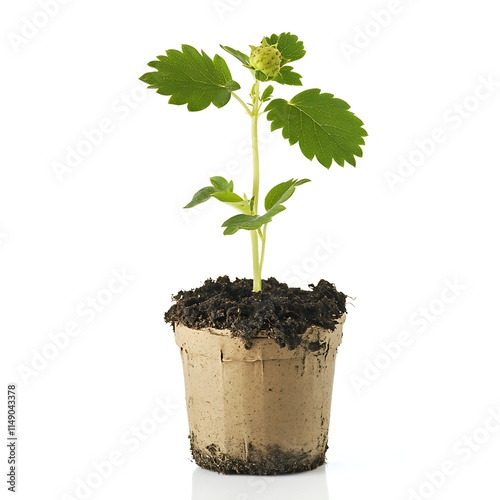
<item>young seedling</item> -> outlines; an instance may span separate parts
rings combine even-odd
[[[225,106],[232,97],[241,105],[251,120],[252,155],[253,159],[253,183],[251,196],[235,194],[233,182],[219,176],[210,178],[210,185],[198,190],[185,208],[190,208],[205,202],[212,198],[228,205],[239,213],[223,222],[224,234],[231,235],[242,229],[251,232],[253,272],[253,292],[260,291],[268,225],[276,215],[285,210],[284,204],[294,193],[298,186],[307,183],[309,179],[291,179],[274,186],[264,198],[264,211],[260,213],[260,173],[258,139],[258,120],[261,115],[266,114],[272,131],[282,128],[282,135],[292,145],[298,143],[303,155],[310,160],[314,158],[328,169],[334,160],[341,167],[346,162],[353,166],[357,165],[355,156],[361,157],[366,132],[363,128],[363,122],[350,111],[350,106],[344,101],[315,88],[300,92],[289,101],[273,97],[274,89],[270,81],[283,85],[302,86],[301,75],[295,72],[290,63],[301,59],[305,54],[303,42],[289,32],[262,38],[261,46],[250,46],[251,52],[247,54],[227,46],[220,47],[236,58],[250,71],[253,81],[250,92],[251,102],[246,103],[237,93],[241,85],[234,81],[225,60],[217,54],[213,59],[189,45],[182,45],[182,50],[169,50],[148,65],[156,70],[145,74],[140,79],[160,94],[170,96],[168,103],[178,105],[187,104],[188,111],[200,111],[212,104],[218,108]],[[261,84],[268,84],[262,91]]]

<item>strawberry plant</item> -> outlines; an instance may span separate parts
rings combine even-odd
[[[178,105],[187,105],[188,111],[201,111],[212,104],[218,108],[224,107],[232,98],[240,105],[251,120],[253,171],[252,189],[249,195],[235,193],[233,181],[217,176],[210,178],[210,184],[197,191],[185,208],[191,208],[213,198],[239,212],[223,222],[224,234],[231,235],[241,230],[251,232],[253,271],[253,291],[260,292],[268,225],[285,207],[284,203],[294,194],[296,188],[310,181],[306,179],[289,179],[271,188],[264,198],[263,211],[261,211],[258,135],[259,117],[266,115],[272,131],[281,129],[282,135],[291,145],[298,144],[303,155],[310,160],[316,159],[323,167],[330,168],[333,162],[341,166],[347,163],[355,167],[357,157],[361,157],[364,138],[367,134],[360,119],[350,111],[350,106],[344,101],[316,88],[302,91],[289,100],[274,97],[274,82],[281,85],[302,86],[302,76],[294,71],[290,63],[300,60],[305,54],[303,42],[289,32],[262,38],[260,46],[250,46],[250,54],[225,46],[220,47],[239,61],[250,73],[252,79],[248,103],[239,94],[241,85],[233,80],[227,62],[219,55],[211,57],[189,45],[182,45],[181,50],[170,49],[148,65],[155,70],[142,75],[141,80],[162,95],[170,96],[168,103]]]

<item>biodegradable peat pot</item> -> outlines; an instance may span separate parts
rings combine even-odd
[[[175,339],[180,348],[183,364],[192,456],[200,467],[227,474],[247,474],[272,475],[312,470],[324,464],[327,447],[332,389],[337,349],[341,342],[344,314],[334,330],[312,326],[305,332],[299,345],[293,350],[280,346],[265,334],[252,338],[252,346],[247,350],[240,339],[231,337],[230,331],[207,328],[196,330],[175,323]]]

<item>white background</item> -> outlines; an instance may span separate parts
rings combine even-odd
[[[500,432],[489,415],[500,411],[498,350],[499,246],[498,154],[500,87],[498,14],[492,1],[381,1],[291,2],[235,0],[185,2],[69,0],[46,20],[37,1],[25,0],[2,4],[1,82],[0,277],[3,400],[8,382],[18,383],[18,499],[84,498],[76,486],[89,479],[93,486],[88,498],[266,499],[271,498],[360,499],[499,498]],[[214,202],[187,214],[180,208],[212,175],[233,169],[236,188],[249,191],[248,119],[234,100],[226,107],[189,114],[184,107],[167,106],[167,99],[145,89],[138,80],[154,57],[185,42],[214,55],[220,42],[244,50],[267,34],[293,31],[306,43],[307,56],[294,64],[306,88],[318,87],[348,101],[370,134],[358,168],[333,166],[329,171],[305,158],[262,121],[262,180],[264,189],[292,177],[308,177],[314,181],[300,188],[270,227],[265,275],[306,285],[325,277],[356,300],[352,300],[337,365],[327,466],[311,473],[270,479],[220,476],[198,469],[189,459],[181,364],[171,330],[162,320],[172,294],[221,275],[251,277],[249,235],[223,236],[219,225],[230,213]],[[71,172],[57,176],[53,168],[105,119],[109,132]],[[418,164],[391,190],[387,173],[397,174],[401,156]],[[230,55],[224,55],[244,90],[250,85],[249,76]],[[80,332],[55,352],[52,339],[72,325]],[[110,456],[122,459],[100,482],[93,464],[108,461]],[[120,292],[105,292],[114,272],[126,275]],[[92,315],[86,302],[94,296],[109,302]],[[425,482],[448,461],[452,475],[434,474],[440,488]],[[314,259],[318,245],[330,241],[328,258]],[[389,21],[374,18],[378,12],[397,6]],[[301,89],[276,87],[275,93],[287,98]],[[441,129],[441,144],[429,145],[435,129]],[[427,144],[428,156],[419,155],[416,140]],[[1,470],[6,471],[7,449],[2,445]],[[158,398],[171,408],[168,418],[158,405]],[[392,346],[394,360],[384,354],[383,344]],[[141,425],[143,442],[130,436]],[[409,340],[403,348],[392,343],[402,336]],[[45,27],[25,27],[32,20]],[[489,92],[480,82],[491,81]]]

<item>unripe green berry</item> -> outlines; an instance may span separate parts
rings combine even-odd
[[[274,78],[280,72],[281,58],[281,54],[276,47],[267,45],[262,45],[258,47],[253,47],[250,57],[250,63],[253,68],[262,72],[269,78]]]

